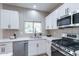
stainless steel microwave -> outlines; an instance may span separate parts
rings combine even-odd
[[[61,26],[70,25],[71,23],[71,16],[68,16],[57,20],[57,26]]]
[[[73,24],[78,24],[79,22],[79,13],[75,13],[77,14],[73,14]]]

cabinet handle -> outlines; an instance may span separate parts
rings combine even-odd
[[[39,44],[37,44],[37,47],[39,47]]]
[[[46,27],[49,28],[49,26]]]
[[[29,43],[25,43],[23,44],[27,44]]]
[[[9,28],[12,26],[8,25],[8,29]]]

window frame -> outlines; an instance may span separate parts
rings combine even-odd
[[[39,33],[42,33],[42,22],[40,21],[24,21],[24,33],[27,34],[31,34],[35,33],[34,30],[35,30],[34,27],[34,23],[41,23],[41,32]],[[32,22],[33,24],[33,32],[31,33],[26,33],[25,30],[26,29],[25,26],[25,22]],[[39,34],[38,32],[37,34]]]

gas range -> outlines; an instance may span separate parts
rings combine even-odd
[[[74,53],[79,50],[79,42],[75,42],[74,39],[65,37],[62,37],[62,39],[52,40],[52,46],[54,46],[58,49],[56,50],[60,49],[58,50],[63,51],[64,54],[65,52],[65,55],[76,56],[78,54]]]

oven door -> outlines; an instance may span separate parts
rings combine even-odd
[[[51,56],[65,56],[65,55],[61,53],[57,50],[51,46]]]

